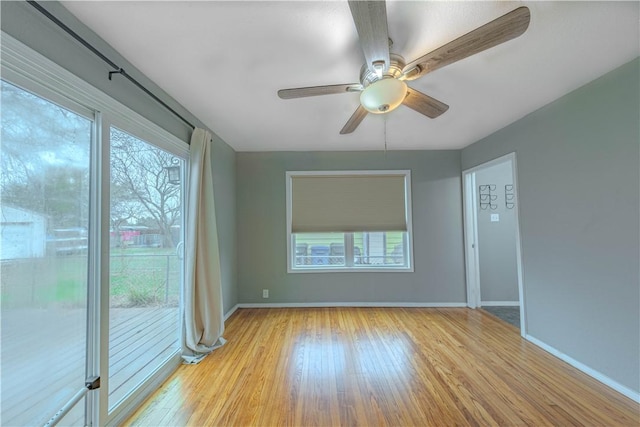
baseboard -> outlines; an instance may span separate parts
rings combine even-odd
[[[519,301],[481,301],[481,306],[518,306],[520,305]]]
[[[425,303],[403,302],[311,302],[309,303],[241,303],[236,306],[238,308],[302,308],[307,307],[311,308],[316,307],[404,307],[409,308],[413,307],[428,308],[451,308],[466,307],[466,303],[462,302],[458,303]]]
[[[229,310],[224,316],[224,321],[226,321],[239,307],[239,305],[237,304]]]
[[[565,362],[588,375],[607,386],[633,400],[636,402],[640,403],[640,393],[633,390],[613,380],[605,375],[574,359],[551,346],[530,335],[526,335],[525,338],[532,343]]]

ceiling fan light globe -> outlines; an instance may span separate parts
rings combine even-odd
[[[403,101],[407,94],[407,86],[405,82],[392,78],[385,78],[374,82],[369,85],[361,92],[360,99],[361,104],[368,112],[376,114],[381,114],[389,112],[398,107]]]

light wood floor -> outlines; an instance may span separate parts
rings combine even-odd
[[[640,405],[599,383],[521,338],[517,329],[480,310],[403,308],[305,308],[301,309],[239,309],[227,322],[225,337],[229,342],[198,365],[184,365],[128,420],[127,425],[169,426],[342,426],[438,426],[473,425],[640,426]]]

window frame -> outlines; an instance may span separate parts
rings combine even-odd
[[[324,171],[289,171],[285,172],[286,184],[286,231],[287,273],[315,273],[390,272],[414,272],[413,245],[411,182],[411,170],[344,170]],[[370,175],[403,175],[405,182],[405,207],[407,228],[406,233],[405,255],[406,265],[396,267],[389,265],[378,267],[362,267],[352,264],[346,261],[353,258],[354,246],[353,232],[344,233],[345,250],[345,266],[339,266],[295,268],[295,249],[294,239],[296,233],[292,233],[292,179],[297,176],[335,176],[337,175],[347,176]]]

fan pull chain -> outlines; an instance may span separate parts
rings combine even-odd
[[[383,116],[384,128],[384,152],[386,156],[387,148],[387,116],[385,115]]]

